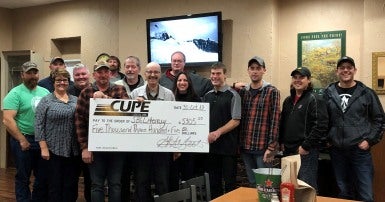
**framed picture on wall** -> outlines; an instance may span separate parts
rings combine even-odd
[[[318,32],[304,33],[298,33],[298,67],[305,66],[309,68],[312,74],[312,81],[315,91],[316,92],[322,94],[324,88],[329,84],[338,80],[335,73],[337,62],[339,58],[346,54],[346,30],[341,30],[339,31]]]

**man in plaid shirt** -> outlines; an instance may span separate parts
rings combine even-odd
[[[242,89],[239,92],[242,102],[242,114],[240,136],[240,150],[243,161],[244,161],[250,186],[254,187],[256,186],[255,177],[252,169],[261,168],[266,167],[266,163],[270,163],[274,156],[274,152],[277,145],[280,114],[280,95],[278,90],[269,83],[263,80],[263,76],[266,71],[265,63],[263,59],[257,56],[255,56],[248,61],[248,72],[251,82]]]
[[[125,99],[129,99],[124,86],[116,85],[109,82],[109,76],[110,72],[108,64],[102,61],[98,61],[94,66],[93,76],[95,81],[92,85],[84,89],[80,94],[77,103],[75,114],[75,119],[76,131],[80,148],[82,151],[82,160],[89,165],[90,174],[92,183],[91,190],[91,201],[104,201],[104,182],[107,177],[109,192],[108,201],[121,201],[121,177],[124,160],[124,156],[122,152],[94,152],[88,151],[88,134],[89,112],[89,102],[91,98],[104,98]]]

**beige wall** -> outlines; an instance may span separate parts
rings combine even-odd
[[[11,10],[7,9],[0,8],[0,51],[6,50],[10,50],[11,49],[12,39],[12,27],[11,14]],[[0,130],[0,168],[4,168],[5,166],[6,150],[6,140],[5,129],[1,123]],[[3,68],[0,68],[0,76],[5,74]],[[0,83],[3,87],[5,83],[2,78],[0,78]],[[0,91],[0,95],[7,92],[2,92],[6,89],[1,88]],[[2,110],[0,113],[0,119],[2,122]],[[2,102],[2,97],[0,102],[1,104]]]
[[[244,80],[246,76],[247,61],[255,55],[259,55],[265,58],[267,64],[270,68],[273,61],[272,35],[273,29],[272,15],[274,8],[274,1],[258,0],[245,0],[241,1],[223,0],[197,0],[193,1],[187,0],[172,0],[164,1],[142,0],[129,0],[131,1],[120,0],[119,11],[119,42],[120,57],[123,58],[129,55],[138,55],[145,65],[147,61],[146,26],[146,19],[181,15],[185,15],[191,13],[198,13],[218,11],[222,11],[222,19],[226,21],[232,21],[232,38],[229,39],[229,33],[223,33],[224,42],[228,40],[230,44],[224,47],[224,53],[223,62],[229,67],[228,82],[230,83],[236,80]],[[194,68],[199,72],[208,76],[208,68]],[[266,77],[269,81],[272,74]],[[274,71],[270,69],[270,73]]]
[[[326,0],[322,1],[316,0],[291,0],[289,1],[279,1],[278,5],[279,15],[279,35],[278,39],[279,43],[279,82],[277,85],[281,92],[281,97],[283,98],[289,95],[290,73],[297,65],[297,33],[318,32],[340,30],[346,30],[346,54],[354,58],[357,66],[359,69],[355,79],[360,79],[362,62],[361,56],[362,52],[362,47],[364,19],[364,7],[363,0],[340,0],[342,1]]]
[[[92,66],[95,62],[96,57],[101,53],[105,52],[118,55],[119,50],[118,47],[119,42],[118,33],[118,0],[83,0],[81,1],[73,1],[53,4],[45,6],[40,6],[27,8],[15,9],[13,13],[13,50],[32,49],[44,59],[46,68],[43,69],[41,77],[48,75],[49,71],[48,66],[51,58],[57,55],[56,50],[54,50],[51,39],[59,38],[74,37],[81,36],[81,61],[88,66]],[[63,55],[64,59],[75,59],[73,55]]]

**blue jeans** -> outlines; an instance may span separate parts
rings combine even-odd
[[[104,202],[105,195],[104,194],[104,185],[106,178],[108,185],[108,202],[121,202],[121,178],[124,161],[124,153],[114,152],[93,152],[93,163],[89,164],[89,168],[91,180],[91,202]]]
[[[362,150],[356,145],[345,149],[341,149],[333,147],[331,148],[330,153],[332,163],[334,170],[337,183],[340,190],[339,197],[347,199],[361,200],[366,202],[370,202],[374,201],[372,184],[373,184],[374,169],[371,155],[370,150]],[[354,193],[358,193],[356,198]]]
[[[242,151],[241,156],[245,165],[245,167],[249,183],[250,183],[250,187],[256,187],[256,181],[254,171],[253,173],[252,169],[265,168],[268,166],[263,162],[263,158],[264,152],[261,151],[260,153],[248,153],[243,152]]]
[[[47,162],[41,158],[41,151],[38,142],[35,141],[35,137],[32,135],[25,135],[26,138],[30,144],[30,148],[28,150],[24,151],[21,150],[20,144],[17,140],[12,137],[10,139],[10,145],[12,150],[14,154],[16,167],[15,186],[15,190],[16,198],[18,202],[24,202],[35,201],[42,202],[47,201],[48,192],[47,189],[47,180],[46,176]],[[33,170],[35,178],[32,193],[29,187],[30,181],[30,177]]]

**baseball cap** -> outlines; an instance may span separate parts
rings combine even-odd
[[[291,72],[291,76],[294,76],[295,73],[298,73],[303,76],[311,77],[311,73],[309,69],[306,67],[299,67],[295,69]]]
[[[52,58],[52,59],[50,63],[51,64],[55,64],[53,63],[59,62],[64,64],[64,60],[60,57],[56,57]]]
[[[36,64],[32,62],[28,61],[29,62],[25,62],[22,66],[23,73],[24,72],[28,72],[29,70],[36,69],[38,72],[39,70]]]
[[[353,59],[351,57],[347,56],[344,56],[340,58],[337,63],[337,67],[339,67],[343,62],[347,62],[351,64],[351,65],[355,67],[355,63]]]
[[[254,57],[250,59],[248,63],[248,67],[249,67],[253,64],[252,63],[256,62],[257,63],[261,66],[265,67],[265,63],[263,59],[257,56],[254,56]]]
[[[110,68],[107,62],[101,60],[97,62],[96,62],[94,66],[94,71],[96,71],[104,67],[108,69]]]

